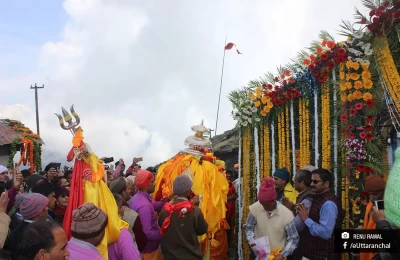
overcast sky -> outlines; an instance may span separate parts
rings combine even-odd
[[[64,161],[71,146],[71,133],[60,129],[55,113],[61,113],[61,105],[68,109],[72,103],[80,117],[86,140],[99,157],[112,156],[116,159],[123,157],[128,165],[134,156],[144,156],[143,166],[153,165],[168,159],[184,147],[184,138],[193,134],[189,128],[204,119],[206,126],[214,128],[215,124],[222,59],[225,37],[236,45],[243,55],[239,55],[233,50],[226,53],[224,78],[218,129],[219,134],[234,127],[235,123],[231,117],[231,106],[226,96],[231,91],[286,63],[313,40],[318,39],[319,30],[327,30],[339,40],[343,39],[336,34],[343,19],[353,21],[354,5],[366,13],[359,0],[340,0],[332,1],[310,0],[253,1],[225,0],[216,1],[90,0],[22,0],[16,1],[0,0],[0,117],[19,120],[36,132],[34,92],[28,88],[35,83],[46,85],[39,93],[41,135],[45,142],[43,161]]]

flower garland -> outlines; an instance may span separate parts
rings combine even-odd
[[[335,194],[337,195],[338,191],[337,190],[339,185],[338,184],[338,135],[337,114],[337,96],[335,92],[334,92],[332,96],[333,98],[333,113],[334,117],[333,124],[333,148],[334,156],[333,154],[334,166],[334,182]],[[332,70],[332,89],[336,91],[336,72]]]
[[[284,167],[286,167],[289,171],[290,173],[291,165],[291,156],[290,137],[290,130],[289,119],[290,119],[288,103],[285,107],[285,142],[286,146],[284,147],[285,151],[285,163]]]
[[[299,103],[299,125],[300,137],[299,135],[300,143],[300,152],[300,167],[304,167],[304,166],[309,164],[310,153],[309,144],[309,116],[308,105],[308,101],[304,99],[302,99]]]
[[[258,130],[258,126],[254,126],[254,142],[255,160],[255,165],[256,171],[255,169],[256,179],[256,185],[257,195],[261,184],[261,180],[260,163],[260,154],[259,143]]]
[[[291,136],[292,148],[291,146],[292,152],[292,175],[293,181],[294,183],[296,172],[296,151],[295,136],[294,117],[293,100],[290,104],[290,120],[291,124],[290,126],[291,132]]]
[[[374,49],[377,54],[377,59],[382,76],[385,82],[390,95],[396,107],[400,110],[400,76],[398,72],[386,37],[382,37],[374,40]]]
[[[238,234],[238,241],[237,245],[238,245],[237,257],[239,260],[243,260],[243,256],[242,233],[243,233],[242,229],[243,207],[243,203],[242,182],[242,164],[243,166],[242,159],[242,154],[243,146],[242,141],[243,141],[242,137],[242,133],[240,130],[239,135],[239,143],[238,160],[239,164],[238,171],[238,176],[239,182],[237,194],[238,194],[238,211],[237,213],[238,225],[235,226],[235,233]]]
[[[314,94],[314,146],[315,144],[314,150],[314,154],[315,164],[314,162],[315,167],[318,167],[319,163],[319,142],[318,137],[319,139],[319,133],[318,128],[319,130],[319,126],[318,117],[319,119],[318,110],[318,93],[315,89]]]
[[[264,146],[264,133],[265,125],[261,124],[259,126],[259,149],[260,157],[259,155],[260,173],[259,172],[261,181],[264,177],[265,173],[264,157],[265,155]]]
[[[272,153],[271,158],[272,158],[271,162],[272,166],[271,169],[271,173],[275,171],[276,167],[276,162],[275,145],[275,127],[274,123],[271,123],[271,149]]]
[[[269,126],[266,124],[264,124],[264,128],[263,133],[264,137],[263,138],[263,152],[264,156],[263,163],[264,161],[263,172],[263,178],[267,177],[271,175],[271,163],[270,159],[271,159],[270,135]]]
[[[278,116],[278,126],[277,130],[278,134],[278,166],[279,168],[283,168],[285,156],[284,155],[284,132],[283,117],[283,113],[280,113]]]
[[[331,125],[330,118],[330,89],[329,79],[326,84],[325,83],[322,90],[321,105],[321,119],[322,123],[321,128],[322,136],[321,140],[322,144],[321,150],[323,151],[322,154],[322,168],[324,168],[330,170],[331,166],[331,151],[330,138],[331,140],[330,129]]]
[[[243,190],[243,208],[242,223],[246,223],[249,212],[250,200],[250,186],[252,185],[250,182],[250,178],[251,172],[250,174],[251,167],[250,163],[251,143],[250,144],[251,136],[250,129],[246,129],[243,138],[242,168],[243,178],[242,186]],[[243,243],[243,259],[250,259],[250,248],[247,243]],[[246,238],[245,230],[242,228],[242,238]]]

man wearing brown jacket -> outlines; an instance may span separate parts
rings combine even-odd
[[[175,180],[173,186],[173,191],[177,198],[172,202],[165,204],[163,209],[160,214],[158,222],[161,228],[161,233],[162,237],[161,242],[161,248],[164,260],[180,260],[202,260],[203,258],[199,242],[197,237],[206,234],[208,226],[200,209],[191,202],[188,199],[191,193],[192,183],[191,179],[186,175],[180,175]]]

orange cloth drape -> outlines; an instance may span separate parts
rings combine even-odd
[[[373,221],[372,216],[372,214],[370,217],[370,213],[372,209],[373,205],[372,201],[371,203],[370,201],[367,205],[365,213],[364,222],[364,229],[367,230],[376,229],[376,223]],[[371,260],[374,253],[370,252],[361,252],[360,255],[360,260]]]

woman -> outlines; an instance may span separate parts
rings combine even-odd
[[[54,211],[55,215],[54,220],[61,225],[62,225],[64,218],[66,208],[68,204],[69,196],[69,190],[64,187],[57,187],[55,190],[56,203],[54,209]]]

